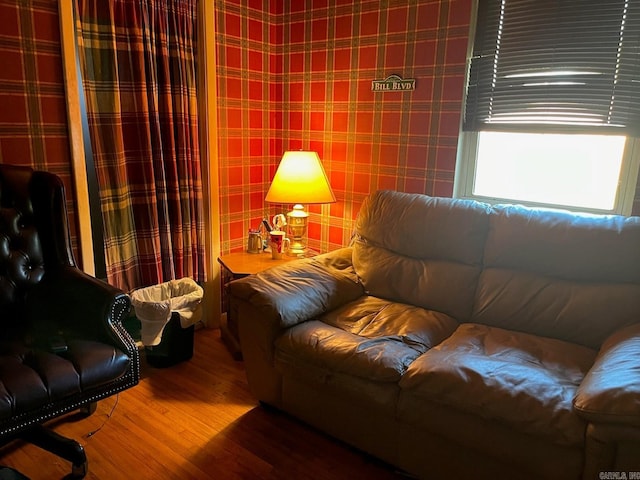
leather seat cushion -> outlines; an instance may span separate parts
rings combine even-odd
[[[107,344],[91,341],[69,340],[67,352],[56,354],[43,350],[29,348],[19,344],[5,345],[0,353],[0,421],[38,408],[44,405],[101,385],[106,384],[121,377],[127,371],[130,360],[124,353]]]
[[[374,297],[364,296],[359,299],[324,315],[317,320],[305,322],[287,330],[276,340],[276,361],[295,363],[301,362],[345,374],[380,382],[397,382],[411,363],[423,353],[450,335],[457,326],[457,322],[448,315],[408,305],[396,303]]]
[[[479,415],[525,433],[546,438],[560,445],[581,445],[584,440],[586,425],[573,410],[572,404],[577,388],[593,363],[597,352],[589,348],[553,339],[476,324],[462,324],[448,339],[425,353],[410,366],[400,383],[403,393],[424,397],[434,402]]]

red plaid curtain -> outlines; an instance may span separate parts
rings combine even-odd
[[[127,291],[185,276],[204,282],[205,253],[201,165],[198,144],[198,120],[196,82],[196,0],[76,0],[78,40],[93,152],[99,185],[104,228],[107,275],[109,282]]]

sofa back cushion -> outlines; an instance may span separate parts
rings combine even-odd
[[[626,325],[640,321],[640,218],[634,217],[584,215],[512,206],[495,206],[491,218],[484,258],[484,269],[480,277],[472,318],[473,322],[531,333],[577,343],[597,349],[609,334]]]
[[[433,197],[389,191],[378,191],[366,199],[358,215],[353,255],[355,270],[368,294],[445,313],[462,322],[469,318],[480,271],[488,226],[490,206],[477,202]]]

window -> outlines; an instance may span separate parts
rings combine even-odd
[[[476,27],[469,68],[461,144],[456,181],[456,196],[557,206],[601,212],[630,213],[638,174],[640,117],[640,0],[479,0]]]

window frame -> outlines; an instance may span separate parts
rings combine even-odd
[[[627,136],[621,166],[614,208],[610,210],[571,206],[559,204],[535,202],[477,195],[473,193],[477,161],[477,151],[479,139],[479,131],[465,131],[461,129],[458,147],[458,155],[454,183],[454,198],[472,199],[490,203],[505,203],[592,213],[607,214],[631,215],[634,201],[640,168],[640,138]],[[561,131],[557,132],[550,129],[545,133],[567,133]]]

